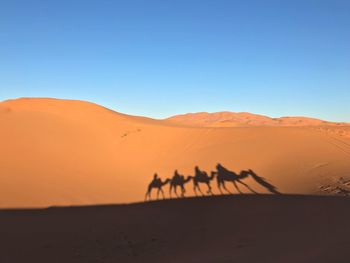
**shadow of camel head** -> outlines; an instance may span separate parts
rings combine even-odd
[[[257,175],[252,169],[248,169],[247,171],[242,171],[241,174],[247,173],[247,177],[249,175],[259,184],[270,192],[274,194],[280,194],[282,193],[277,190],[277,187],[269,183],[266,179],[262,177]]]

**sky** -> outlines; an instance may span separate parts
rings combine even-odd
[[[91,101],[124,113],[160,118],[182,113],[203,111],[212,112],[220,111],[249,112],[275,117],[284,116],[307,116],[336,121],[350,121],[350,0],[295,0],[291,1],[273,0],[123,0],[57,0],[0,0],[0,100],[22,97],[50,97]]]

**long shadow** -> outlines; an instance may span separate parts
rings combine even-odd
[[[249,169],[248,171],[242,171],[241,174],[249,174],[255,181],[266,189],[270,192],[276,194],[283,194],[277,190],[277,187],[268,182],[265,178],[258,176],[253,170]]]
[[[176,170],[174,172],[174,176],[170,179],[168,178],[163,181],[158,177],[157,172],[154,176],[153,179],[148,186],[147,191],[145,196],[145,200],[151,200],[151,193],[153,189],[157,190],[157,199],[159,199],[160,193],[165,200],[165,195],[162,187],[169,183],[169,196],[172,197],[173,190],[177,198],[179,196],[177,192],[177,187],[180,187],[181,191],[180,197],[185,197],[185,184],[192,180],[194,193],[197,197],[199,192],[203,196],[205,196],[200,187],[200,184],[205,184],[207,187],[207,194],[214,195],[210,182],[216,178],[218,189],[222,195],[225,191],[230,194],[234,194],[225,186],[227,182],[231,182],[240,194],[244,194],[237,185],[239,184],[243,186],[253,193],[260,194],[246,183],[242,181],[250,177],[258,184],[271,193],[276,194],[282,194],[277,189],[277,187],[268,182],[265,178],[259,176],[251,169],[243,170],[238,174],[228,169],[219,163],[216,165],[216,171],[211,171],[210,176],[204,171],[200,170],[198,166],[195,166],[194,171],[194,176],[187,176],[187,179]]]
[[[260,185],[266,189],[270,192],[276,194],[281,194],[277,189],[277,187],[268,182],[265,178],[259,176],[252,170],[251,169],[247,170],[243,170],[238,174],[233,171],[229,170],[219,163],[218,163],[216,167],[217,171],[212,172],[212,175],[216,175],[217,182],[219,190],[222,194],[224,189],[227,193],[232,193],[226,187],[225,183],[228,182],[232,182],[234,186],[239,193],[242,193],[238,186],[237,182],[238,183],[244,186],[252,192],[256,194],[259,194],[254,190],[247,184],[242,181],[242,180],[247,178],[250,176]]]
[[[242,192],[238,186],[237,182],[238,183],[244,186],[252,192],[257,194],[257,192],[253,190],[250,186],[240,180],[248,176],[247,174],[242,175],[229,170],[219,163],[218,163],[216,167],[217,171],[212,172],[212,175],[216,175],[217,183],[219,191],[223,194],[223,190],[231,194],[233,193],[227,189],[226,186],[226,182],[232,182],[237,191],[242,194]]]

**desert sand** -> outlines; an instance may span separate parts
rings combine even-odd
[[[270,195],[244,195],[242,196],[218,196],[212,197],[179,199],[124,205],[54,208],[38,210],[18,210],[0,211],[0,262],[8,263],[29,262],[37,263],[110,262],[171,263],[175,262],[192,263],[243,262],[276,263],[348,263],[350,257],[349,224],[350,220],[349,197]]]
[[[299,127],[306,126],[348,126],[348,123],[341,123],[325,121],[319,119],[304,117],[287,117],[273,118],[261,115],[244,112],[215,112],[213,113],[202,112],[198,113],[189,113],[180,115],[176,115],[165,119],[170,122],[185,125],[191,126],[212,127],[232,127],[267,126],[295,126]]]
[[[264,123],[261,119],[268,121],[268,117],[255,117],[250,113],[250,125],[241,122],[234,127],[221,127],[216,120],[210,126],[191,120],[192,125],[172,119],[158,120],[121,114],[89,102],[51,99],[19,99],[0,102],[0,172],[1,176],[0,191],[0,208],[45,207],[55,205],[87,205],[137,202],[143,200],[147,186],[156,171],[162,179],[172,177],[175,169],[185,176],[193,175],[195,165],[209,173],[214,170],[217,163],[237,173],[242,170],[250,169],[276,187],[283,194],[326,194],[345,193],[350,173],[350,127],[345,124],[337,124],[304,118],[295,125],[294,118],[282,118],[282,125],[271,125]],[[258,193],[269,193],[266,189],[250,178],[243,181]],[[186,186],[188,197],[193,194],[191,181]],[[211,183],[215,195],[219,193],[214,179]],[[237,193],[232,184],[226,184],[230,191]],[[241,187],[242,192],[250,192],[246,187]],[[168,198],[168,186],[164,186],[164,190]],[[223,126],[227,126],[227,121],[219,121]],[[206,185],[201,185],[202,190],[206,191]],[[342,193],[339,187],[345,187]]]

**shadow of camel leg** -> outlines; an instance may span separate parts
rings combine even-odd
[[[200,186],[198,184],[197,187],[199,191],[202,195],[203,196],[205,196],[201,190]]]
[[[245,186],[246,187],[252,192],[256,194],[258,193],[255,191],[250,187],[248,186],[250,185],[245,184],[245,183],[238,179],[237,178],[237,182],[238,182]]]
[[[219,191],[221,195],[222,193],[223,195],[221,188],[221,186],[218,182],[217,187]]]
[[[221,188],[221,185],[219,185],[218,188],[220,192],[220,194],[224,194]]]
[[[223,182],[223,188],[230,194],[234,194],[226,188],[225,182]]]
[[[235,181],[232,181],[235,187],[240,194],[242,194],[242,193],[238,187]]]
[[[146,199],[151,200],[151,189],[148,189],[145,196],[145,201],[146,201],[148,200]]]
[[[157,201],[159,199],[160,187],[157,192]]]
[[[214,195],[212,191],[211,187],[209,183],[207,183],[208,188],[207,193],[213,195]]]
[[[174,188],[175,190],[175,194],[177,198],[179,197],[177,191],[177,184]]]
[[[181,187],[181,196],[182,198],[185,197],[185,193],[186,191],[183,185]]]
[[[217,182],[218,190],[219,190],[221,194],[224,194],[222,190],[222,188],[223,182],[218,180]]]
[[[161,188],[160,190],[162,194],[164,200],[165,199],[165,195],[163,190]]]
[[[198,184],[194,183],[193,189],[196,197],[197,195],[198,197],[197,188],[198,188]]]
[[[169,197],[172,198],[172,183],[169,188]]]

